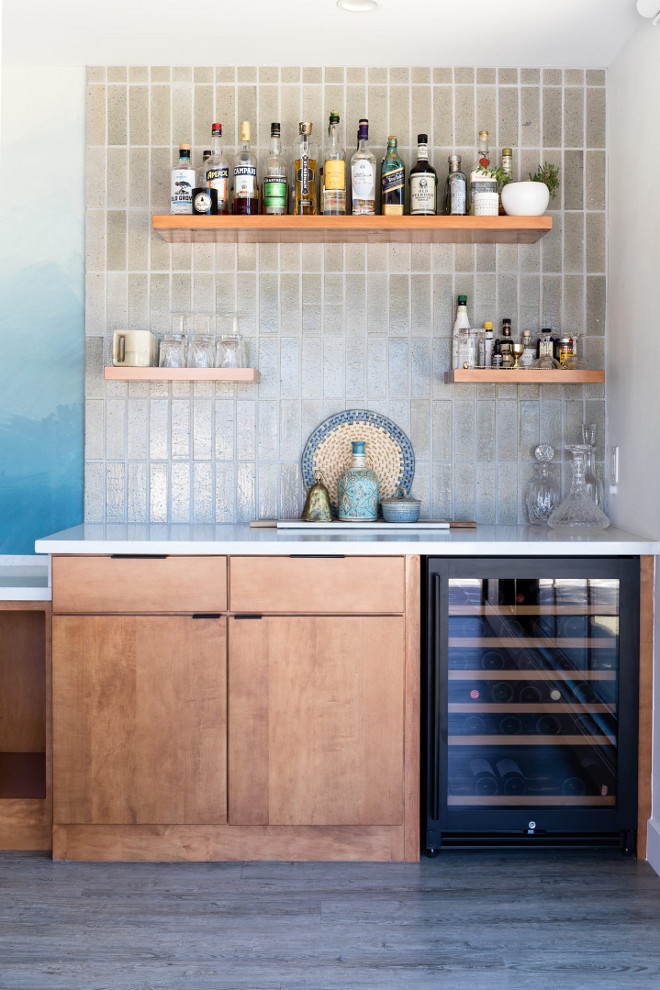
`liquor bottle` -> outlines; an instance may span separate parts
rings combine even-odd
[[[250,123],[242,120],[240,130],[240,149],[235,158],[233,170],[233,214],[238,215],[246,215],[259,214],[259,190],[257,176],[257,160],[250,148],[251,132]]]
[[[497,182],[488,170],[491,165],[488,148],[488,131],[479,131],[479,152],[470,174],[470,215],[497,215],[499,206]],[[488,171],[479,171],[480,167]]]
[[[499,791],[499,787],[497,777],[489,761],[482,759],[473,759],[469,761],[470,769],[474,778],[474,793],[481,796],[489,796],[496,795]]]
[[[229,185],[230,163],[228,158],[223,154],[222,145],[222,123],[212,123],[212,151],[206,161],[206,181],[208,186],[216,190],[217,200],[217,213],[224,215],[229,214]]]
[[[340,115],[334,111],[329,115],[328,142],[324,152],[324,159],[322,181],[322,196],[321,207],[323,215],[346,215],[346,173],[345,152],[339,141],[339,129]]]
[[[452,367],[457,368],[463,366],[458,364],[459,358],[459,343],[461,339],[461,331],[469,331],[470,327],[470,323],[467,311],[467,295],[459,295],[457,298],[457,309],[456,316],[453,328],[452,345]]]
[[[480,336],[479,347],[479,366],[486,368],[491,367],[494,342],[493,325],[491,321],[486,321],[484,324],[484,333]]]
[[[405,165],[403,160],[398,153],[396,136],[388,136],[387,142],[387,152],[381,163],[381,211],[383,215],[404,215]]]
[[[195,171],[195,185],[192,192],[192,212],[196,215],[213,215],[217,214],[217,191],[207,182],[207,165],[204,160]]]
[[[507,215],[502,204],[501,193],[503,185],[512,179],[512,148],[502,148],[502,161],[501,168],[504,176],[504,180],[501,184],[498,192],[499,206],[499,215]]]
[[[170,215],[177,215],[192,214],[193,210],[192,203],[192,194],[195,182],[195,172],[191,164],[191,150],[189,144],[179,144],[179,163],[171,171],[171,204]]]
[[[417,160],[410,172],[409,179],[410,201],[410,215],[437,215],[437,175],[435,170],[430,164],[428,156],[428,136],[424,134],[418,134],[418,151]]]
[[[364,119],[360,121],[358,133],[358,147],[351,159],[352,207],[352,215],[375,215],[375,195],[376,159],[368,147],[368,120]]]
[[[294,215],[316,215],[318,211],[318,197],[317,190],[319,153],[318,144],[312,138],[312,122],[299,122],[299,135],[294,166]]]
[[[514,697],[514,689],[510,682],[506,681],[500,681],[492,684],[490,691],[491,700],[496,703],[508,703],[512,701]]]
[[[512,796],[517,795],[523,795],[527,793],[527,782],[518,765],[515,761],[508,759],[501,759],[496,762],[496,767],[502,783],[502,790],[504,794]]]
[[[461,156],[455,154],[448,157],[449,171],[445,185],[444,212],[447,215],[461,216],[467,214],[467,179],[461,168]]]
[[[262,188],[262,213],[269,215],[283,215],[287,213],[288,191],[287,166],[281,151],[280,122],[272,122],[271,127],[270,146],[269,153],[263,165]]]
[[[502,336],[500,339],[500,344],[502,356],[502,368],[511,368],[514,362],[514,357],[512,349],[511,320],[505,317],[502,322]]]
[[[531,332],[528,330],[524,330],[522,341],[524,349],[522,354],[519,359],[520,368],[530,368],[533,362],[536,358],[536,350],[531,338]]]

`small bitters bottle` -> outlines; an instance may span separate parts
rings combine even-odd
[[[451,155],[448,160],[449,170],[445,186],[444,215],[462,216],[467,214],[467,182],[465,174],[461,171],[461,155]]]

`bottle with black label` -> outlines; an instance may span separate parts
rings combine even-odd
[[[404,215],[405,166],[404,162],[398,153],[396,136],[390,135],[387,140],[387,152],[381,163],[381,211],[383,215]]]
[[[410,172],[409,179],[410,203],[410,215],[437,215],[437,173],[430,163],[428,156],[428,134],[418,134],[418,153],[417,160]]]
[[[203,161],[197,169],[195,175],[195,185],[193,189],[192,199],[193,215],[217,215],[217,191],[208,184],[207,179],[207,163]]]
[[[318,211],[318,173],[319,151],[318,145],[312,137],[313,124],[309,121],[299,122],[299,135],[294,164],[294,214],[299,215],[316,215]]]
[[[224,155],[222,147],[222,123],[212,123],[212,150],[205,162],[206,174],[206,184],[211,188],[215,189],[217,202],[216,212],[222,215],[229,214],[229,186],[230,164],[229,159]]]
[[[263,164],[262,191],[262,213],[269,215],[283,215],[287,213],[288,190],[287,165],[281,151],[280,122],[272,122],[271,127],[271,136],[269,153]]]
[[[502,320],[502,335],[500,339],[500,344],[502,356],[502,368],[512,368],[514,361],[514,357],[512,349],[511,319],[507,318]]]
[[[195,171],[191,163],[191,150],[189,144],[180,144],[179,149],[179,162],[171,171],[171,202],[170,215],[180,215],[193,214],[193,190],[195,183]]]
[[[257,175],[257,159],[250,147],[251,133],[250,122],[242,121],[240,127],[240,148],[235,160],[233,168],[233,214],[238,215],[251,215],[259,213],[259,189]]]

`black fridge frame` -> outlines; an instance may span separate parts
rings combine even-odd
[[[637,829],[638,767],[640,557],[445,557],[425,557],[424,578],[425,603],[424,615],[425,647],[423,651],[422,846],[429,852],[435,852],[445,844],[466,845],[510,844],[518,836],[522,845],[549,843],[555,835],[558,845],[566,844],[605,843],[620,835],[622,848],[631,849],[630,835]],[[463,808],[447,805],[448,778],[448,579],[462,577],[479,579],[506,578],[617,578],[620,583],[619,612],[618,733],[618,777],[616,808],[550,807],[531,804],[512,808]]]

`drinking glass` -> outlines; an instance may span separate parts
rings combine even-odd
[[[182,368],[186,367],[186,339],[184,333],[169,333],[164,335],[161,341],[160,348],[159,366],[170,368]]]
[[[214,367],[215,355],[215,337],[211,334],[195,334],[189,339],[188,350],[188,366],[196,368],[209,368]]]
[[[246,366],[245,346],[242,335],[238,334],[230,334],[221,336],[218,342],[216,354],[216,366],[220,368],[241,368]]]

